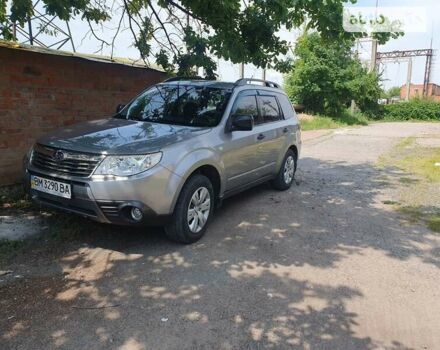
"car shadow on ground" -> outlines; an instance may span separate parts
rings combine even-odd
[[[267,185],[259,186],[226,201],[213,220],[207,236],[194,245],[180,245],[167,240],[160,228],[145,229],[107,226],[64,215],[49,219],[64,222],[62,229],[75,227],[75,234],[71,241],[60,242],[48,262],[47,255],[34,253],[34,263],[44,265],[38,273],[0,287],[2,315],[0,325],[2,342],[6,348],[50,348],[211,349],[282,349],[286,348],[337,349],[410,349],[397,341],[387,344],[355,332],[359,316],[348,309],[347,302],[365,297],[360,290],[347,284],[321,283],[306,277],[302,269],[311,268],[318,273],[330,274],[337,265],[352,255],[361,254],[365,248],[383,253],[399,262],[418,257],[423,263],[440,267],[439,250],[425,248],[435,246],[431,233],[418,225],[403,225],[399,215],[380,206],[376,199],[381,189],[392,184],[384,182],[383,175],[395,176],[396,169],[379,170],[367,163],[353,165],[342,162],[328,162],[306,157],[302,162],[297,185],[287,192],[276,192]]]

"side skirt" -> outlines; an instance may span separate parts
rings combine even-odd
[[[274,175],[267,175],[257,180],[255,180],[242,186],[237,187],[227,191],[226,190],[223,196],[220,200],[220,204],[222,200],[230,197],[234,195],[261,184],[273,179],[274,179]]]

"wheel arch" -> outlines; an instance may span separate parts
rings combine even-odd
[[[221,185],[221,177],[219,172],[215,166],[208,164],[197,167],[189,176],[188,176],[185,182],[190,178],[196,174],[200,174],[205,176],[210,180],[214,190],[214,194],[216,198],[217,201],[220,195]]]
[[[298,149],[296,145],[293,144],[288,148],[293,151],[295,155],[295,159],[297,162],[298,158]]]
[[[223,183],[221,170],[215,165],[209,162],[200,162],[196,164],[190,169],[187,172],[182,178],[181,184],[175,194],[172,205],[172,212],[173,212],[178,199],[184,186],[191,177],[197,174],[205,175],[211,181],[214,191],[215,199],[216,203],[220,200],[224,185]]]

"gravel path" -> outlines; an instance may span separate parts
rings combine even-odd
[[[213,221],[206,237],[196,245],[184,246],[170,243],[158,229],[147,234],[138,230],[108,228],[108,235],[84,244],[69,243],[63,253],[51,258],[41,258],[33,266],[25,261],[10,268],[24,277],[0,277],[0,341],[2,349],[340,349],[440,349],[440,236],[419,225],[408,224],[403,217],[382,203],[391,188],[382,178],[395,176],[392,170],[381,170],[374,166],[379,156],[390,149],[401,137],[440,138],[440,124],[393,123],[341,130],[305,142],[298,177],[298,185],[283,193],[274,191],[268,186],[260,186],[225,202]],[[93,225],[81,220],[80,224],[89,226],[93,236]]]

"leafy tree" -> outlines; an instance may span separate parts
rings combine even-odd
[[[145,62],[152,58],[166,70],[173,71],[177,68],[179,74],[194,74],[194,67],[203,67],[207,75],[212,77],[217,66],[211,56],[221,57],[236,63],[251,63],[259,67],[272,68],[283,71],[289,68],[289,63],[279,57],[288,53],[289,47],[288,43],[277,36],[277,32],[283,27],[290,29],[304,25],[321,33],[322,37],[327,39],[336,38],[343,40],[357,36],[365,36],[361,33],[346,33],[342,27],[342,9],[345,2],[353,2],[357,0],[333,0],[321,1],[299,0],[221,0],[85,0],[40,0],[47,14],[58,16],[61,20],[68,20],[74,17],[81,17],[90,27],[90,31],[101,43],[101,47],[114,45],[115,40],[108,41],[100,37],[95,27],[111,20],[119,24],[115,36],[123,29],[130,29],[134,43]],[[0,36],[12,40],[11,22],[24,27],[27,18],[33,14],[32,0],[0,0]],[[377,37],[382,44],[395,34],[377,33]],[[125,22],[127,28],[122,28]]]
[[[389,88],[387,91],[383,91],[381,97],[384,98],[400,97],[401,88],[397,86]]]
[[[336,115],[349,106],[353,99],[362,112],[373,113],[377,106],[377,100],[380,96],[381,90],[379,84],[379,77],[376,72],[369,72],[351,52],[352,41],[326,41],[318,32],[310,33],[306,33],[298,40],[294,52],[296,57],[291,72],[286,75],[285,84],[287,93],[294,102],[303,104],[308,111],[331,115]]]

